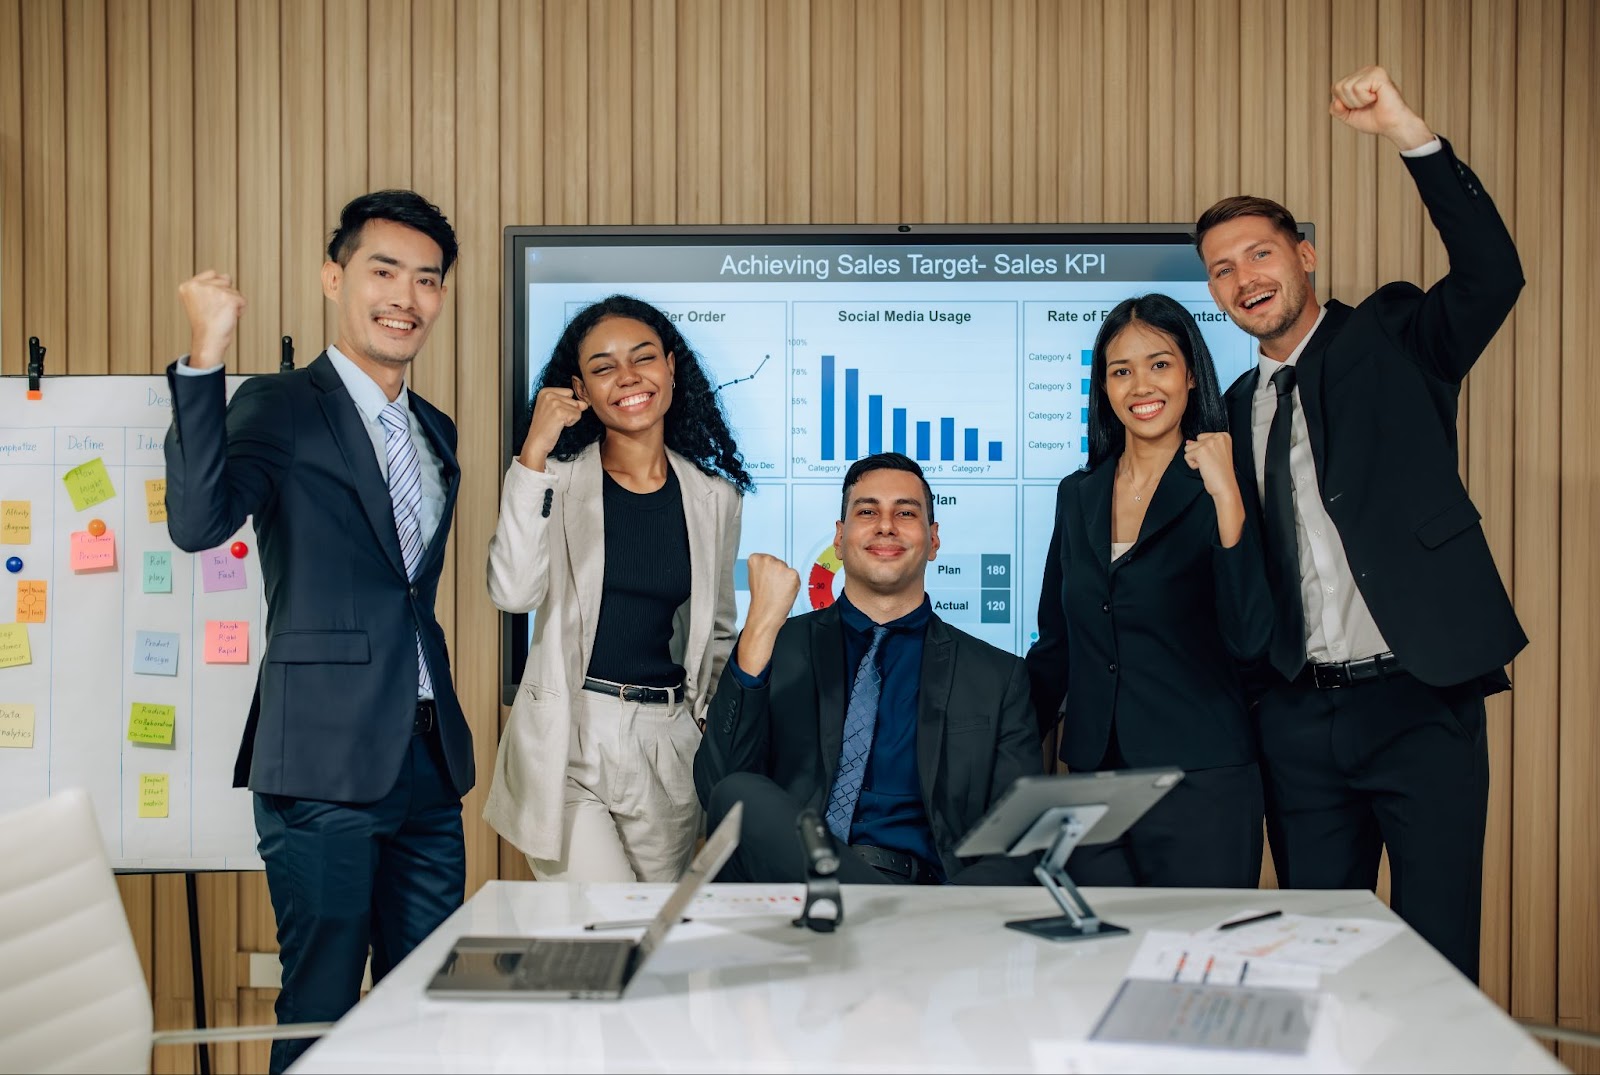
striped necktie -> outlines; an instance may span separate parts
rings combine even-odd
[[[379,417],[384,430],[389,488],[397,534],[408,579],[414,580],[424,547],[421,520],[422,493],[420,459],[410,436],[407,412],[398,400],[384,406]],[[417,638],[419,695],[433,696],[433,687],[419,632]]]
[[[864,784],[865,771],[870,755],[878,713],[882,675],[876,660],[881,644],[888,631],[886,627],[874,624],[870,644],[859,665],[846,710],[838,771],[827,805],[826,822],[833,835],[843,844],[849,845],[854,816]]]

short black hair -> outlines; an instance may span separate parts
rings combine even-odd
[[[450,223],[439,208],[414,191],[401,189],[385,189],[361,195],[346,204],[341,211],[338,227],[332,233],[327,250],[327,259],[346,267],[358,246],[363,227],[371,220],[385,220],[397,223],[423,233],[439,246],[442,254],[441,278],[447,274],[457,257],[459,249],[455,233]]]
[[[928,524],[934,523],[934,502],[930,487],[919,464],[908,456],[897,452],[885,452],[868,456],[857,461],[848,469],[843,482],[841,502],[840,521],[844,520],[848,515],[851,488],[866,474],[879,470],[895,470],[913,474],[920,480],[924,490]]]

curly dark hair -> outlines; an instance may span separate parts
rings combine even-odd
[[[719,399],[698,357],[669,318],[654,306],[634,297],[616,294],[592,304],[574,316],[563,331],[530,396],[547,387],[570,388],[574,378],[581,378],[579,343],[599,322],[609,317],[624,317],[642,322],[658,335],[665,352],[673,356],[675,365],[673,399],[664,417],[665,446],[690,460],[707,475],[724,477],[744,494],[755,488],[731,433]],[[573,425],[561,433],[552,455],[567,462],[604,437],[605,429],[590,409]],[[519,427],[524,434],[531,420],[532,399],[528,401]]]

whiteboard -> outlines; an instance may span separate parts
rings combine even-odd
[[[152,509],[146,483],[165,479],[163,442],[171,417],[170,393],[164,376],[45,377],[40,401],[26,399],[26,377],[0,378],[0,649],[0,813],[18,808],[69,787],[83,787],[91,797],[113,867],[128,870],[260,869],[250,792],[232,787],[233,766],[255,685],[266,624],[260,565],[249,522],[214,557],[178,551],[168,536],[163,507]],[[74,571],[73,542],[85,542],[94,521],[103,522],[115,554],[115,567]],[[67,482],[87,479],[87,498],[110,496],[78,509]],[[205,659],[208,624],[215,635],[213,653],[230,663]],[[247,544],[243,559],[231,555],[234,540]],[[45,584],[43,609],[39,604],[32,582]],[[229,397],[243,379],[228,377]],[[163,552],[171,559],[168,573],[160,570]],[[26,661],[17,652],[26,637]]]

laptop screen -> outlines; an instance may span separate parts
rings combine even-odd
[[[742,815],[742,803],[736,803],[696,856],[685,874],[646,930],[639,943],[636,965],[641,964],[652,955],[672,926],[678,923],[703,886],[722,869],[739,843]]]

